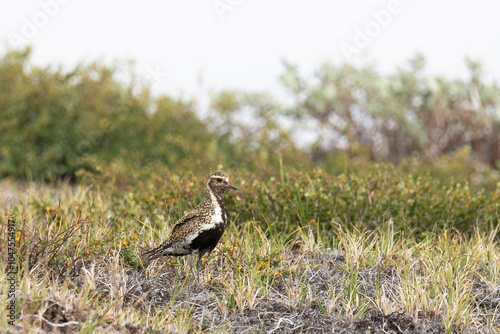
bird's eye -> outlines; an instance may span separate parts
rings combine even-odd
[[[218,183],[221,183],[223,180],[220,178],[218,178],[216,179]]]

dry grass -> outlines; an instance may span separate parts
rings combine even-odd
[[[234,221],[218,247],[204,263],[200,286],[195,284],[186,258],[172,258],[156,261],[145,269],[140,262],[140,247],[157,243],[169,233],[170,224],[158,229],[151,222],[164,220],[168,212],[154,211],[149,215],[139,212],[118,211],[106,191],[82,186],[30,186],[2,180],[0,195],[2,225],[5,230],[9,216],[17,222],[18,262],[20,269],[16,299],[18,319],[13,327],[8,325],[6,317],[0,318],[0,332],[35,332],[180,333],[292,333],[333,333],[495,333],[500,331],[499,304],[500,249],[497,240],[497,230],[486,233],[481,232],[465,237],[448,230],[416,242],[412,235],[394,232],[391,220],[384,227],[368,231],[348,231],[333,217],[334,238],[329,238],[318,232],[312,222],[310,228],[299,228],[291,235],[283,236],[270,233],[279,222]],[[3,310],[8,301],[5,292],[0,297]],[[1,279],[0,290],[8,291],[6,280]],[[2,259],[2,273],[5,273],[5,255]]]

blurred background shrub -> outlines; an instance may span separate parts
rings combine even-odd
[[[322,64],[313,75],[300,74],[297,67],[285,62],[281,82],[288,95],[287,102],[276,101],[268,92],[221,91],[212,94],[209,110],[199,113],[197,101],[163,95],[152,96],[150,87],[136,82],[131,71],[127,74],[132,78],[128,84],[116,78],[126,70],[95,63],[77,66],[70,70],[52,67],[38,67],[30,63],[31,49],[8,51],[0,60],[0,176],[34,180],[77,179],[83,172],[98,173],[114,164],[121,164],[133,170],[167,168],[177,172],[186,170],[203,172],[221,167],[259,172],[278,170],[282,166],[298,170],[311,170],[317,166],[332,176],[347,172],[366,173],[374,170],[374,163],[391,163],[412,174],[433,176],[439,183],[465,182],[491,191],[497,187],[500,156],[500,90],[497,84],[484,82],[480,64],[467,59],[470,77],[462,80],[424,75],[425,59],[417,55],[393,74],[381,75],[370,67],[356,68],[349,65]]]

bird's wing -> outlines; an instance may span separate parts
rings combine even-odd
[[[192,233],[196,226],[196,221],[200,218],[195,209],[185,215],[175,223],[174,227],[170,233],[170,235],[166,241],[159,246],[148,251],[142,254],[150,259],[154,257],[158,254],[162,252],[166,249],[171,247],[176,243],[184,240],[188,235]]]
[[[184,240],[187,236],[196,230],[197,224],[197,220],[198,222],[201,218],[198,211],[193,210],[187,214],[177,221],[172,230],[168,241],[171,243],[175,243],[175,242]]]
[[[177,221],[172,230],[168,239],[163,243],[159,246],[148,251],[143,253],[142,255],[146,260],[148,262],[163,255],[164,251],[170,248],[177,243],[182,242],[187,236],[195,231],[197,223],[197,220],[201,219],[200,215],[194,210],[187,214]]]

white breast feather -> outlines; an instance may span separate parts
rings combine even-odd
[[[214,203],[215,207],[215,212],[213,216],[212,217],[211,224],[206,224],[212,226],[212,228],[216,226],[215,225],[221,224],[223,222],[222,211],[212,191],[210,191],[212,203]],[[203,226],[202,229],[205,229]]]

